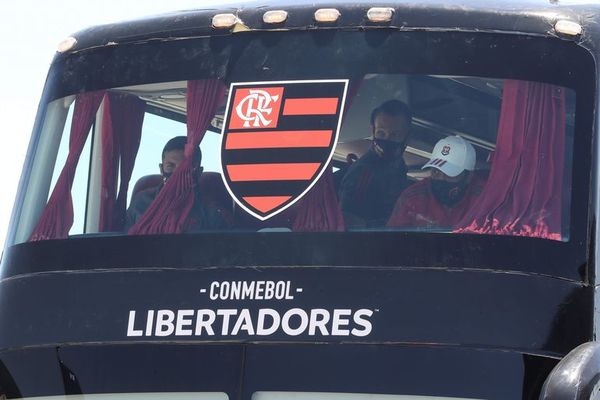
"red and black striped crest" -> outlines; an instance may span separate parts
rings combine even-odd
[[[315,80],[311,81],[293,81],[238,83],[231,84],[222,134],[221,161],[224,182],[228,190],[237,203],[250,214],[261,220],[265,220],[286,209],[307,193],[322,174],[331,159],[338,137],[348,80]]]

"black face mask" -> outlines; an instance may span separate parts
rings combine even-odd
[[[465,195],[466,191],[466,178],[458,182],[450,182],[442,180],[432,180],[431,183],[432,191],[435,198],[442,204],[448,207],[453,207],[463,199]]]
[[[387,160],[393,160],[397,158],[402,158],[402,152],[398,150],[404,147],[404,143],[390,140],[383,139],[379,139],[375,138],[374,141],[376,145],[382,149],[383,153],[383,158]]]

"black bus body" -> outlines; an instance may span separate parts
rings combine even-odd
[[[90,28],[65,41],[50,67],[17,197],[0,270],[0,394],[8,398],[69,398],[76,395],[113,398],[300,399],[594,399],[600,368],[596,339],[598,327],[597,296],[598,132],[598,44],[600,40],[600,5],[541,1],[422,1],[376,3],[294,1],[222,5]],[[386,223],[319,225],[305,209],[315,207],[329,219],[324,192],[339,194],[351,164],[373,150],[370,111],[388,99],[401,99],[412,111],[411,133],[403,157],[410,184],[429,179],[422,169],[438,140],[459,134],[473,146],[477,159],[475,171],[486,184],[481,195],[491,202],[504,182],[499,176],[511,176],[507,191],[521,192],[495,205],[511,209],[498,217],[487,231],[472,229],[474,225],[393,227]],[[125,207],[130,207],[136,172],[122,173],[128,163],[140,163],[143,177],[167,188],[157,169],[165,139],[190,132],[191,82],[217,82],[227,88],[201,141],[203,174],[226,198],[217,209],[229,219],[226,229],[134,231],[125,228]],[[282,110],[278,118],[285,131],[333,131],[329,144],[289,148],[279,145],[246,144],[245,152],[227,147],[235,126],[235,93],[265,87],[311,103],[336,98],[328,117],[307,104],[306,113]],[[141,105],[144,121],[137,151],[125,151],[134,111],[107,107],[109,97]],[[542,115],[538,128],[523,128],[540,133],[539,148],[510,134],[521,111]],[[284,174],[248,179],[254,170],[233,174],[238,166],[254,165],[253,156]],[[285,176],[289,164],[315,164],[316,172],[301,186],[298,169]],[[515,86],[517,102],[526,90],[541,90],[539,100],[508,103],[509,83]],[[500,131],[519,160],[501,166]],[[76,108],[95,92],[104,103],[88,109],[88,122]],[[131,116],[109,144],[104,135],[122,116]],[[115,211],[116,224],[101,222],[109,203]],[[283,202],[274,209],[254,200],[263,197]],[[87,122],[79,152],[75,131]],[[547,124],[545,118],[559,114],[558,127]],[[551,190],[545,182],[547,175],[557,178]],[[545,109],[550,97],[560,111]],[[524,226],[524,219],[535,220],[539,227]],[[116,157],[116,166],[110,172],[105,165]],[[306,225],[297,222],[300,213],[310,220]],[[559,228],[545,227],[552,217]],[[547,145],[547,136],[560,138]],[[529,186],[530,198],[521,194]]]

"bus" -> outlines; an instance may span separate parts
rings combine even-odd
[[[597,266],[598,164],[598,72],[600,5],[582,1],[510,0],[499,2],[413,0],[386,2],[294,0],[221,4],[84,29],[61,42],[50,66],[25,163],[0,266],[0,397],[7,399],[88,400],[285,400],[598,399],[600,368]]]

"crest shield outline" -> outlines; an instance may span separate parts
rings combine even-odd
[[[309,192],[325,171],[331,160],[338,140],[348,87],[348,79],[324,79],[318,80],[266,81],[260,82],[235,82],[230,85],[221,135],[221,174],[225,187],[238,206],[257,219],[264,221],[280,213],[296,203]]]

